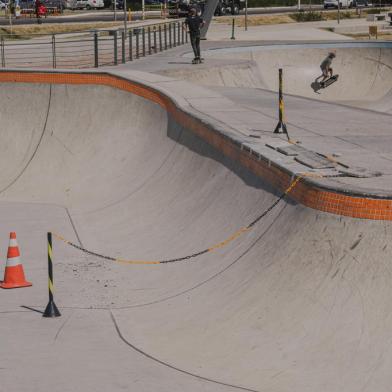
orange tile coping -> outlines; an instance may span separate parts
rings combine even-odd
[[[31,83],[74,84],[89,84],[109,86],[130,92],[154,102],[164,108],[181,125],[189,129],[225,155],[238,162],[249,170],[280,190],[286,189],[293,179],[292,175],[270,162],[264,161],[241,149],[236,143],[180,109],[173,102],[169,97],[155,89],[117,76],[104,73],[74,73],[23,71],[13,71],[1,70],[0,75],[0,82]],[[290,197],[297,202],[313,209],[335,214],[357,218],[379,220],[392,220],[392,199],[377,199],[364,196],[353,196],[336,191],[326,190],[304,179],[300,181],[290,193]]]

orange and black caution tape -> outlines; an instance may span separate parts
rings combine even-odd
[[[277,200],[253,221],[245,227],[241,228],[231,235],[226,239],[203,250],[186,256],[164,260],[155,260],[151,261],[145,260],[127,260],[104,255],[89,250],[70,241],[55,233],[52,233],[55,238],[83,252],[103,259],[125,264],[134,264],[151,265],[172,263],[189,260],[218,249],[222,248],[241,236],[243,234],[250,231],[256,224],[278,205],[281,200],[298,184],[302,177],[298,176],[280,196]]]

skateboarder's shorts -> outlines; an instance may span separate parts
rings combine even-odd
[[[325,68],[320,67],[322,72],[323,77],[324,76],[328,76],[328,70]]]

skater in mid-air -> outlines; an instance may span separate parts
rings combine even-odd
[[[322,79],[319,85],[323,86],[325,81],[333,76],[332,62],[336,55],[334,52],[330,52],[327,57],[323,60],[320,66],[322,73],[316,80],[317,82],[321,77]]]
[[[194,64],[202,63],[203,59],[201,58],[200,47],[200,30],[204,25],[204,21],[201,16],[197,15],[197,11],[196,8],[191,8],[189,14],[184,23],[184,29],[188,28],[190,36],[190,39],[194,54],[195,57],[192,62]]]

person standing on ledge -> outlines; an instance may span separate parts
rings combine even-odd
[[[196,8],[191,8],[188,16],[185,21],[183,25],[185,30],[188,28],[190,36],[190,39],[194,54],[195,58],[193,59],[192,64],[197,64],[203,62],[200,51],[200,34],[201,36],[200,30],[204,25],[204,21],[201,17],[197,15],[197,11]]]

